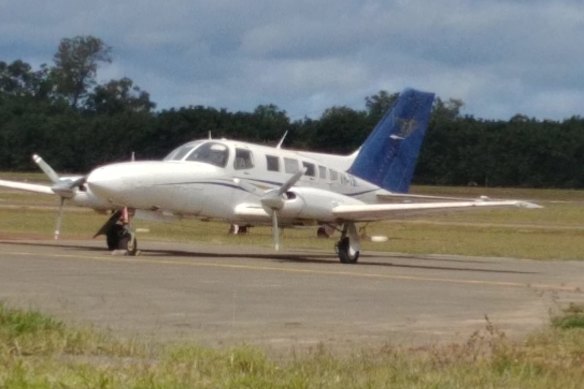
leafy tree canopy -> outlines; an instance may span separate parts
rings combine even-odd
[[[109,63],[112,61],[111,52],[111,47],[107,46],[101,39],[91,36],[78,36],[73,38],[66,38],[61,40],[57,52],[54,56],[54,60],[55,66],[52,70],[52,74],[56,92],[61,94],[68,99],[72,107],[77,107],[80,100],[87,96],[89,88],[96,84],[96,79],[98,64],[102,62]]]

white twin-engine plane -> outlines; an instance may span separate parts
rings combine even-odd
[[[208,139],[189,142],[177,148],[161,161],[136,161],[110,164],[96,168],[86,176],[65,178],[58,176],[39,156],[34,156],[35,161],[53,182],[52,186],[0,180],[0,186],[61,196],[61,203],[55,236],[59,234],[63,204],[66,200],[78,206],[115,211],[98,233],[106,235],[109,249],[125,249],[132,255],[137,249],[137,242],[128,223],[136,211],[225,221],[242,226],[272,225],[274,246],[279,249],[279,228],[284,227],[316,224],[339,230],[342,234],[335,248],[342,263],[356,263],[360,253],[360,237],[355,224],[386,219],[412,213],[419,213],[438,210],[510,206],[537,208],[536,204],[515,200],[466,199],[411,195],[407,194],[420,147],[429,121],[434,94],[409,89],[402,92],[393,108],[385,114],[357,152],[347,156],[288,150],[226,139]]]

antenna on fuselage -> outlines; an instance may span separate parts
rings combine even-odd
[[[212,135],[211,131],[208,131],[208,139],[211,140],[212,139]]]
[[[276,147],[278,149],[280,149],[287,135],[288,131],[287,129],[279,142]]]

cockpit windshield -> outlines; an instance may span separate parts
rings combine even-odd
[[[225,167],[229,157],[229,150],[227,146],[221,143],[212,141],[201,140],[185,144],[175,149],[164,158],[165,161],[179,161],[183,160],[188,161],[195,161],[209,163],[221,167]]]
[[[229,155],[229,150],[227,146],[221,143],[208,141],[197,148],[187,156],[186,160],[191,161],[196,161],[209,163],[221,167],[225,167],[227,163]]]
[[[182,145],[178,147],[169,153],[163,160],[166,161],[178,161],[183,160],[185,156],[195,148],[205,141],[200,140],[198,141],[191,142]]]

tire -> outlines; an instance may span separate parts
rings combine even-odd
[[[133,256],[138,254],[138,245],[137,240],[134,233],[130,231],[128,227],[120,224],[114,224],[107,232],[106,237],[106,241],[108,249],[112,251],[115,250],[126,250],[128,254]]]
[[[118,224],[114,224],[106,233],[106,243],[109,251],[111,251],[119,249],[121,245],[121,239],[123,235],[124,231],[124,227]]]
[[[336,250],[341,263],[348,264],[355,264],[358,260],[360,252],[356,251],[352,256],[350,253],[350,241],[348,237],[340,239],[336,245]]]
[[[132,240],[129,243],[128,241],[127,249],[128,255],[133,256],[139,255],[138,254],[138,242],[136,237],[134,236]]]

